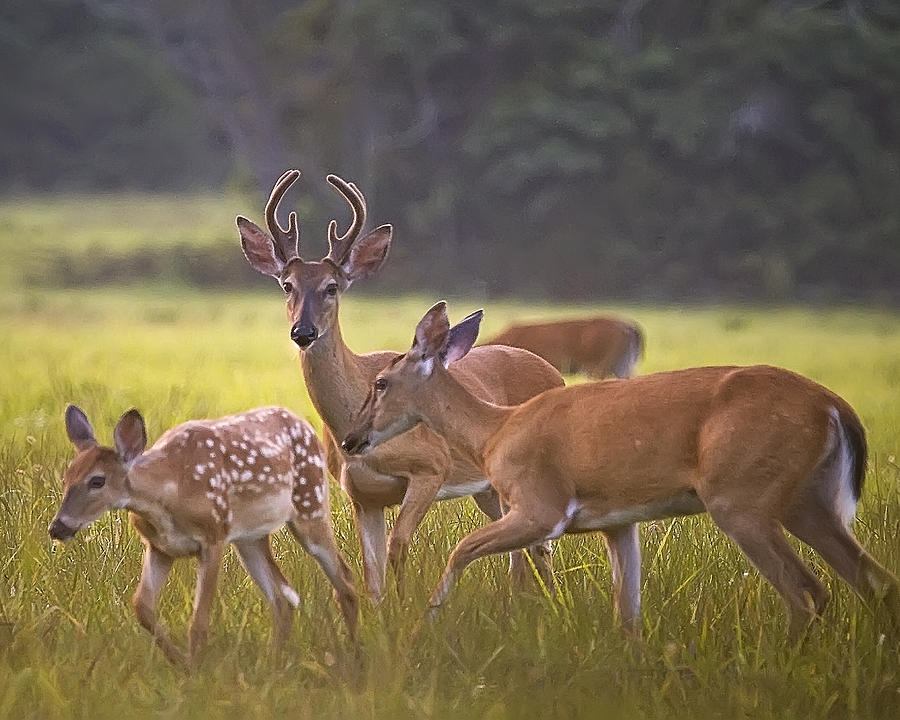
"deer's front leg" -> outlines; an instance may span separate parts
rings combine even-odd
[[[550,540],[545,542],[529,547],[529,554],[540,577],[551,596],[555,591],[555,583],[552,571],[552,556]],[[509,560],[509,574],[512,586],[519,590],[534,588],[534,574],[523,550],[515,550],[510,553]],[[507,509],[503,508],[499,497],[494,489],[490,489],[472,496],[477,506],[492,520],[497,520],[502,517]]]
[[[542,520],[535,520],[529,514],[513,510],[500,519],[475,530],[460,541],[452,553],[440,582],[433,592],[429,600],[430,616],[434,617],[437,609],[444,601],[463,570],[474,560],[492,554],[517,550],[538,543],[551,534],[554,524],[545,519],[553,516],[545,512]],[[559,521],[564,519],[564,514],[560,513]]]
[[[353,508],[356,526],[360,542],[365,584],[370,599],[373,605],[377,605],[383,600],[386,568],[386,526],[383,507],[364,505],[353,501]]]
[[[405,495],[388,540],[388,560],[394,573],[397,586],[398,596],[402,599],[403,595],[402,591],[404,575],[404,568],[412,535],[421,523],[428,509],[434,502],[445,476],[441,473],[437,475],[419,476],[410,478]]]
[[[175,559],[145,543],[141,576],[137,589],[132,600],[133,607],[139,623],[151,634],[168,659],[175,664],[184,664],[184,654],[171,640],[165,630],[158,622],[156,609],[160,595]]]
[[[208,637],[209,615],[214,598],[224,550],[224,544],[220,542],[202,546],[197,560],[197,582],[195,592],[194,608],[189,632],[191,657],[195,658],[205,645]]]

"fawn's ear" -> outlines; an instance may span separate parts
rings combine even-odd
[[[389,223],[372,230],[353,244],[350,250],[346,261],[342,264],[341,268],[349,282],[368,278],[379,270],[387,256],[390,247],[392,236],[392,227]]]
[[[449,330],[444,348],[439,356],[445,368],[466,355],[473,346],[478,336],[481,321],[483,317],[483,310],[479,309],[469,315]]]
[[[125,463],[129,463],[143,452],[147,441],[146,431],[144,421],[139,411],[133,408],[121,416],[114,432],[114,438],[116,451]]]
[[[65,424],[67,435],[69,439],[78,451],[82,451],[97,445],[93,429],[86,415],[81,409],[74,405],[70,405],[66,408],[65,415]]]
[[[417,363],[423,374],[430,375],[433,368],[435,359],[439,358],[446,344],[450,328],[447,314],[445,301],[440,301],[429,309],[417,325],[411,349],[407,355],[410,359]]]
[[[253,222],[239,215],[235,220],[240,233],[242,250],[247,260],[252,267],[259,272],[279,279],[285,263],[276,253],[275,243],[271,236],[260,228]]]

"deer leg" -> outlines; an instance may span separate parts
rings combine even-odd
[[[173,566],[174,558],[146,544],[144,549],[142,570],[138,586],[132,600],[133,607],[139,623],[153,636],[155,642],[173,664],[184,665],[184,653],[173,643],[164,629],[159,623],[156,612],[159,598],[167,578]]]
[[[896,577],[873,559],[835,515],[818,505],[810,505],[791,514],[785,523],[786,528],[799,539],[816,550],[827,563],[867,602],[875,606],[884,605],[890,613],[895,632],[900,630],[900,586]]]
[[[249,575],[261,590],[269,603],[273,616],[272,646],[277,654],[280,650],[289,633],[293,618],[293,609],[299,605],[299,596],[289,584],[272,556],[269,535],[258,539],[235,541],[234,545],[241,562]]]
[[[430,597],[429,603],[432,615],[445,600],[453,586],[465,568],[473,561],[484,556],[523,548],[536,543],[550,535],[553,525],[548,527],[535,521],[516,510],[512,510],[500,519],[474,531],[462,539],[451,554],[442,578]]]
[[[809,623],[822,613],[828,601],[828,593],[820,581],[813,575],[787,541],[780,523],[770,517],[758,517],[717,509],[714,502],[706,504],[717,525],[735,542],[765,578],[774,586],[786,603],[790,620],[790,633],[795,636],[807,627]]]
[[[606,543],[612,574],[615,608],[621,622],[628,631],[636,635],[640,635],[640,611],[641,551],[637,523],[601,531]]]
[[[327,469],[334,479],[340,481],[343,463],[343,456],[340,451],[332,433],[327,425],[323,425],[321,435],[321,441],[324,448]]]
[[[383,600],[386,571],[386,526],[383,507],[364,506],[354,501],[352,506],[354,511],[355,523],[360,542],[365,585],[372,605],[376,606]]]
[[[205,646],[208,636],[209,616],[217,584],[222,561],[224,546],[221,542],[201,546],[197,566],[197,581],[195,592],[194,605],[189,634],[191,657],[195,659]]]
[[[551,595],[555,590],[555,583],[552,572],[551,553],[551,541],[546,541],[532,546],[527,550],[540,576]],[[515,550],[509,553],[509,575],[513,586],[519,589],[532,587],[533,575],[531,568],[528,563],[523,550]],[[473,494],[473,499],[478,507],[490,518],[495,521],[501,518],[505,511],[495,490],[492,488],[481,493]]]
[[[333,586],[335,598],[340,608],[350,636],[355,639],[358,621],[358,600],[352,572],[338,549],[328,514],[322,517],[305,519],[295,518],[288,523],[293,535],[304,548],[317,562],[323,570]]]
[[[417,476],[409,480],[404,498],[388,539],[387,557],[394,573],[399,597],[403,598],[403,590],[404,568],[412,535],[421,523],[428,509],[434,502],[444,476],[442,474],[422,477]]]

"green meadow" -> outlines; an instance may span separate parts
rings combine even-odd
[[[63,431],[63,409],[71,401],[85,409],[102,441],[109,442],[116,419],[133,405],[145,414],[151,441],[175,423],[274,403],[288,406],[321,427],[307,396],[277,287],[203,289],[152,282],[68,288],[67,266],[54,261],[55,247],[121,251],[155,242],[173,216],[194,212],[203,217],[197,243],[241,257],[232,216],[245,208],[235,202],[196,199],[195,204],[127,199],[113,212],[105,200],[79,199],[36,208],[25,203],[0,205],[7,218],[0,245],[8,259],[0,279],[0,718],[265,718],[508,718],[553,717],[890,718],[900,716],[900,639],[806,548],[799,549],[833,593],[826,613],[801,644],[789,641],[780,599],[743,556],[704,516],[645,524],[643,538],[643,641],[631,642],[617,629],[612,613],[609,569],[599,536],[566,537],[556,543],[553,562],[559,585],[557,597],[510,592],[504,557],[481,560],[469,569],[434,624],[423,623],[426,599],[456,541],[485,521],[469,499],[433,506],[414,539],[403,597],[393,591],[378,609],[363,603],[359,655],[350,648],[325,578],[286,532],[275,537],[276,555],[303,600],[286,653],[275,659],[268,651],[269,609],[232,554],[228,552],[211,624],[210,646],[194,673],[170,667],[134,618],[129,601],[140,571],[141,545],[122,511],[104,517],[65,546],[51,542],[46,530],[61,497],[61,475],[73,452]],[[855,532],[871,553],[897,575],[900,567],[900,314],[885,310],[854,308],[673,307],[539,304],[468,297],[448,299],[452,320],[485,306],[485,337],[511,321],[613,311],[636,319],[646,332],[647,350],[640,373],[705,364],[769,363],[794,369],[832,388],[856,407],[869,433],[870,459]],[[362,282],[341,300],[343,334],[354,349],[407,348],[416,322],[436,296],[368,297]],[[183,640],[192,602],[193,567],[183,560],[166,587],[160,614]],[[346,500],[335,484],[331,509],[339,543],[361,580],[358,545]],[[20,267],[36,272],[35,257],[41,258],[40,283],[24,280]]]

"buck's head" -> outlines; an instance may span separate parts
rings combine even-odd
[[[370,276],[380,268],[388,252],[392,234],[392,225],[383,225],[360,237],[366,218],[366,200],[356,186],[330,174],[326,179],[348,202],[353,210],[353,220],[347,232],[338,237],[336,220],[332,220],[328,225],[329,253],[319,261],[305,261],[299,257],[299,232],[296,213],[290,212],[288,228],[284,229],[277,220],[277,207],[284,194],[300,175],[300,171],[292,170],[285,173],[275,185],[265,210],[268,234],[245,217],[237,216],[237,223],[245,256],[253,269],[276,278],[285,294],[291,339],[304,351],[337,325],[339,297],[353,282]]]
[[[436,378],[446,372],[450,364],[465,356],[475,343],[483,314],[482,309],[472,313],[458,324],[450,328],[445,301],[440,301],[431,308],[417,325],[412,345],[408,352],[395,360],[377,375],[365,401],[341,445],[344,451],[352,455],[364,453],[408,430],[426,419],[422,412],[433,397],[430,390],[435,384]]]
[[[114,431],[115,448],[101,446],[95,438],[94,432],[84,412],[73,404],[66,408],[65,421],[67,434],[77,451],[77,455],[69,465],[63,477],[64,491],[63,501],[49,528],[49,535],[56,540],[66,541],[109,510],[124,507],[128,500],[127,475],[130,463],[143,452],[147,438],[143,419],[136,409],[129,410],[121,417]]]

